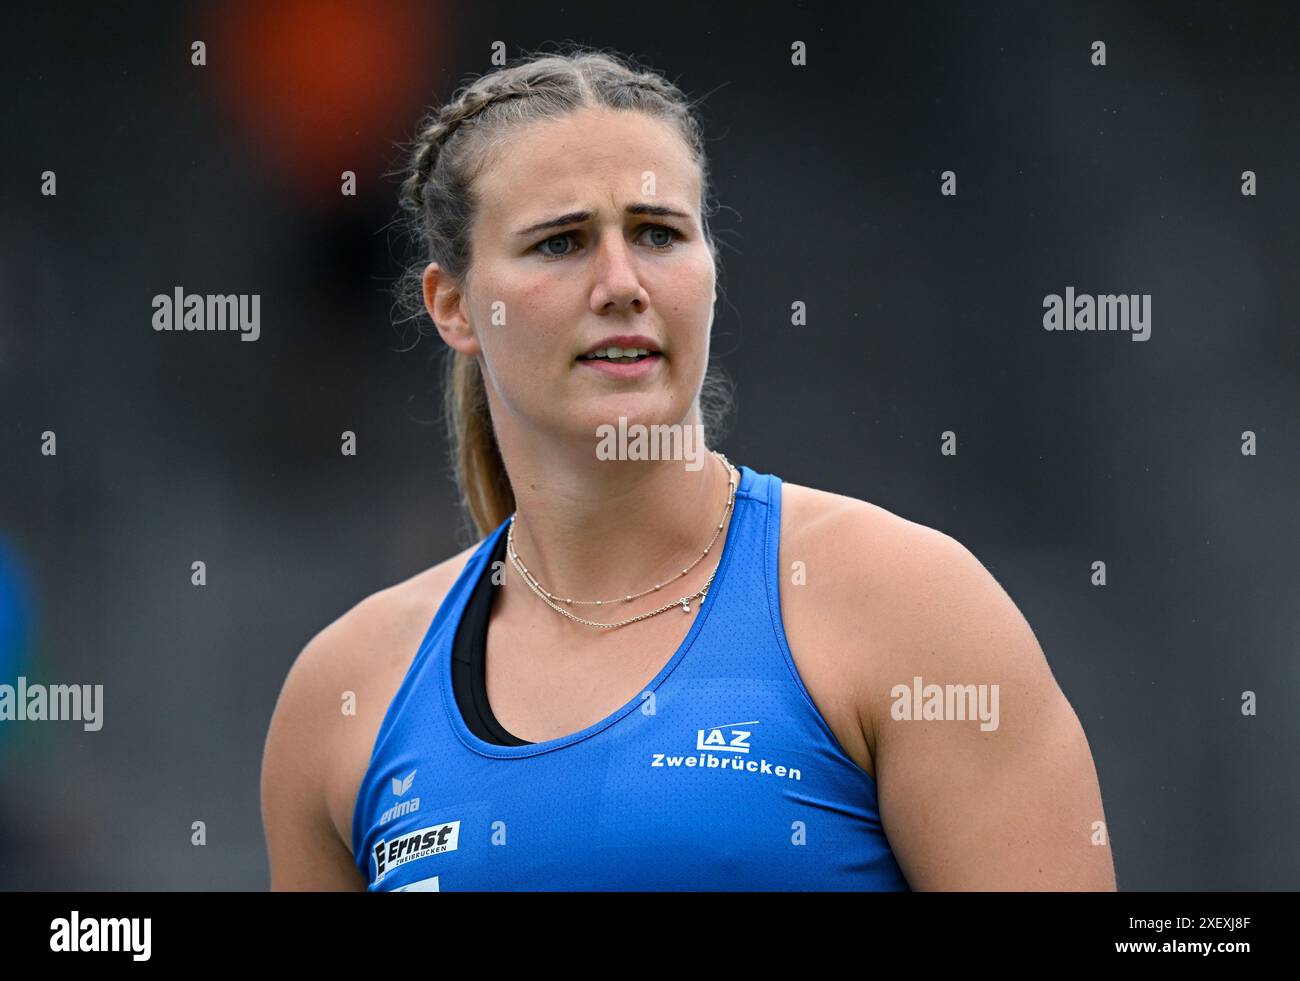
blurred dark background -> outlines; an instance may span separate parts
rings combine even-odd
[[[712,349],[736,388],[736,414],[721,447],[735,463],[869,501],[958,538],[988,566],[1027,617],[1088,734],[1099,773],[1121,889],[1293,889],[1300,886],[1300,749],[1299,307],[1300,11],[1293,3],[879,4],[852,10],[695,5],[242,2],[8,9],[0,65],[6,111],[0,169],[0,681],[104,684],[104,726],[0,722],[0,887],[12,889],[264,889],[268,880],[257,785],[266,726],[289,664],[312,635],[359,600],[468,545],[445,460],[436,339],[398,322],[389,287],[409,257],[397,229],[397,168],[423,109],[490,65],[495,41],[512,57],[566,40],[613,48],[641,59],[704,101],[725,269]],[[154,332],[150,298],[179,286],[193,293],[261,293],[262,337]],[[1042,298],[1070,286],[1082,293],[1151,293],[1152,337],[1043,331]],[[958,173],[958,197],[940,196],[940,172]],[[356,197],[338,194],[342,170],[358,173]],[[807,42],[808,67],[790,66],[791,42]],[[341,431],[358,433],[357,457],[339,454]],[[808,326],[789,325],[793,300],[808,303]],[[1240,194],[1242,170],[1257,172],[1259,196]],[[942,431],[957,432],[958,456],[939,454]],[[207,587],[190,585],[193,560],[207,562]],[[190,65],[192,41],[207,43],[207,67]],[[1090,65],[1092,41],[1107,42],[1107,66]],[[57,432],[58,456],[40,455],[44,430]],[[207,822],[207,847],[189,843],[194,820]],[[1090,585],[1094,560],[1106,561],[1108,586]],[[57,197],[39,193],[44,170],[57,173]],[[1258,456],[1240,453],[1242,431],[1257,433]],[[1258,694],[1258,716],[1241,715],[1245,690]]]

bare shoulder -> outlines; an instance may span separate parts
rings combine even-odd
[[[805,622],[824,625],[818,637],[840,662],[843,689],[851,693],[876,765],[881,818],[899,863],[913,889],[1113,889],[1115,883],[1097,775],[1083,727],[1052,674],[1044,653],[1024,615],[982,562],[954,537],[855,499],[785,484],[782,529],[783,576],[788,576],[790,560],[806,555]]]
[[[351,807],[382,719],[435,612],[476,548],[477,544],[405,580],[370,594],[316,633],[294,659],[282,686],[268,730],[263,757],[261,782],[263,821],[271,864],[272,889],[330,889],[365,888],[351,863]]]
[[[820,674],[823,691],[819,705],[828,716],[855,719],[868,754],[865,768],[874,777],[881,723],[889,711],[888,694],[897,683],[933,666],[933,652],[940,647],[958,659],[971,651],[948,636],[953,629],[981,629],[972,615],[974,605],[996,604],[998,617],[1019,616],[1004,595],[980,562],[955,538],[867,501],[783,481],[780,551],[782,612],[790,648],[811,687]],[[859,738],[843,722],[840,728],[852,739]]]
[[[909,680],[926,665],[954,672],[992,668],[990,657],[1039,675],[1047,670],[1044,656],[1021,612],[982,562],[955,537],[859,499],[787,483],[783,497],[782,552],[788,575],[790,560],[805,556],[806,604],[835,631],[836,649],[842,651],[856,677],[864,677],[862,710],[874,729],[895,680]],[[989,644],[995,635],[1001,643]]]
[[[366,688],[366,678],[385,677],[396,671],[404,672],[416,653],[408,643],[414,630],[422,634],[440,603],[455,582],[477,544],[405,580],[368,595],[318,632],[299,653],[285,681],[286,692],[291,685],[313,695],[329,695],[331,715],[337,714],[340,693]]]
[[[367,596],[317,634],[305,650],[313,648],[322,675],[349,679],[360,674],[381,674],[395,669],[404,671],[416,652],[401,646],[415,628],[422,634],[442,600],[453,585],[476,548],[477,544],[413,576]]]
[[[850,753],[875,777],[877,694],[886,681],[898,673],[906,651],[916,648],[918,615],[906,612],[917,596],[932,596],[935,580],[951,574],[951,557],[963,548],[944,533],[906,519],[882,507],[860,499],[783,481],[779,559],[781,566],[780,596],[787,641],[812,695]],[[866,751],[854,752],[853,742]]]
[[[983,564],[957,539],[937,529],[907,519],[871,502],[786,482],[783,486],[782,545],[788,545],[791,558],[807,553],[807,583],[849,631],[889,637],[894,644],[908,637],[921,642],[927,624],[933,625],[936,611],[946,610],[945,619],[951,620],[952,602],[971,601],[971,589],[989,594],[989,587],[999,587]]]
[[[825,547],[841,542],[845,548],[871,549],[860,556],[865,562],[882,555],[883,549],[898,550],[908,553],[956,541],[936,529],[911,521],[875,504],[857,498],[783,481],[782,488],[783,534],[788,532],[793,539]]]

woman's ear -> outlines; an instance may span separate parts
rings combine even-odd
[[[444,341],[457,352],[475,357],[482,352],[473,328],[465,314],[466,299],[457,283],[444,274],[437,263],[429,263],[422,276],[423,295],[425,307]]]

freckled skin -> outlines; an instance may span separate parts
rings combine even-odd
[[[700,218],[701,176],[688,148],[671,125],[639,113],[587,109],[565,117],[533,123],[517,132],[486,166],[475,187],[480,209],[472,233],[473,266],[467,293],[438,323],[445,327],[461,316],[466,325],[446,338],[460,352],[479,357],[497,429],[544,432],[547,437],[590,447],[598,427],[626,415],[629,424],[688,424],[699,420],[696,399],[706,370],[715,299],[715,267]],[[605,336],[618,333],[643,334],[656,340],[664,356],[650,377],[634,381],[613,379],[574,360]],[[514,233],[524,226],[579,209],[596,212],[591,220],[518,237]],[[635,201],[671,207],[690,217],[625,214],[626,205]],[[505,324],[493,324],[493,303],[505,302]],[[655,194],[644,194],[645,172],[653,173]]]

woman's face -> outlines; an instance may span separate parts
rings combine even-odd
[[[472,234],[472,261],[464,307],[470,329],[457,348],[480,359],[496,425],[595,441],[598,427],[625,415],[630,426],[688,422],[706,370],[715,297],[715,268],[699,214],[701,175],[681,138],[670,125],[640,113],[584,109],[566,117],[529,124],[492,157],[475,183],[478,211]],[[634,367],[601,367],[581,357],[613,335],[643,335],[659,353]],[[672,213],[645,213],[645,205]]]

